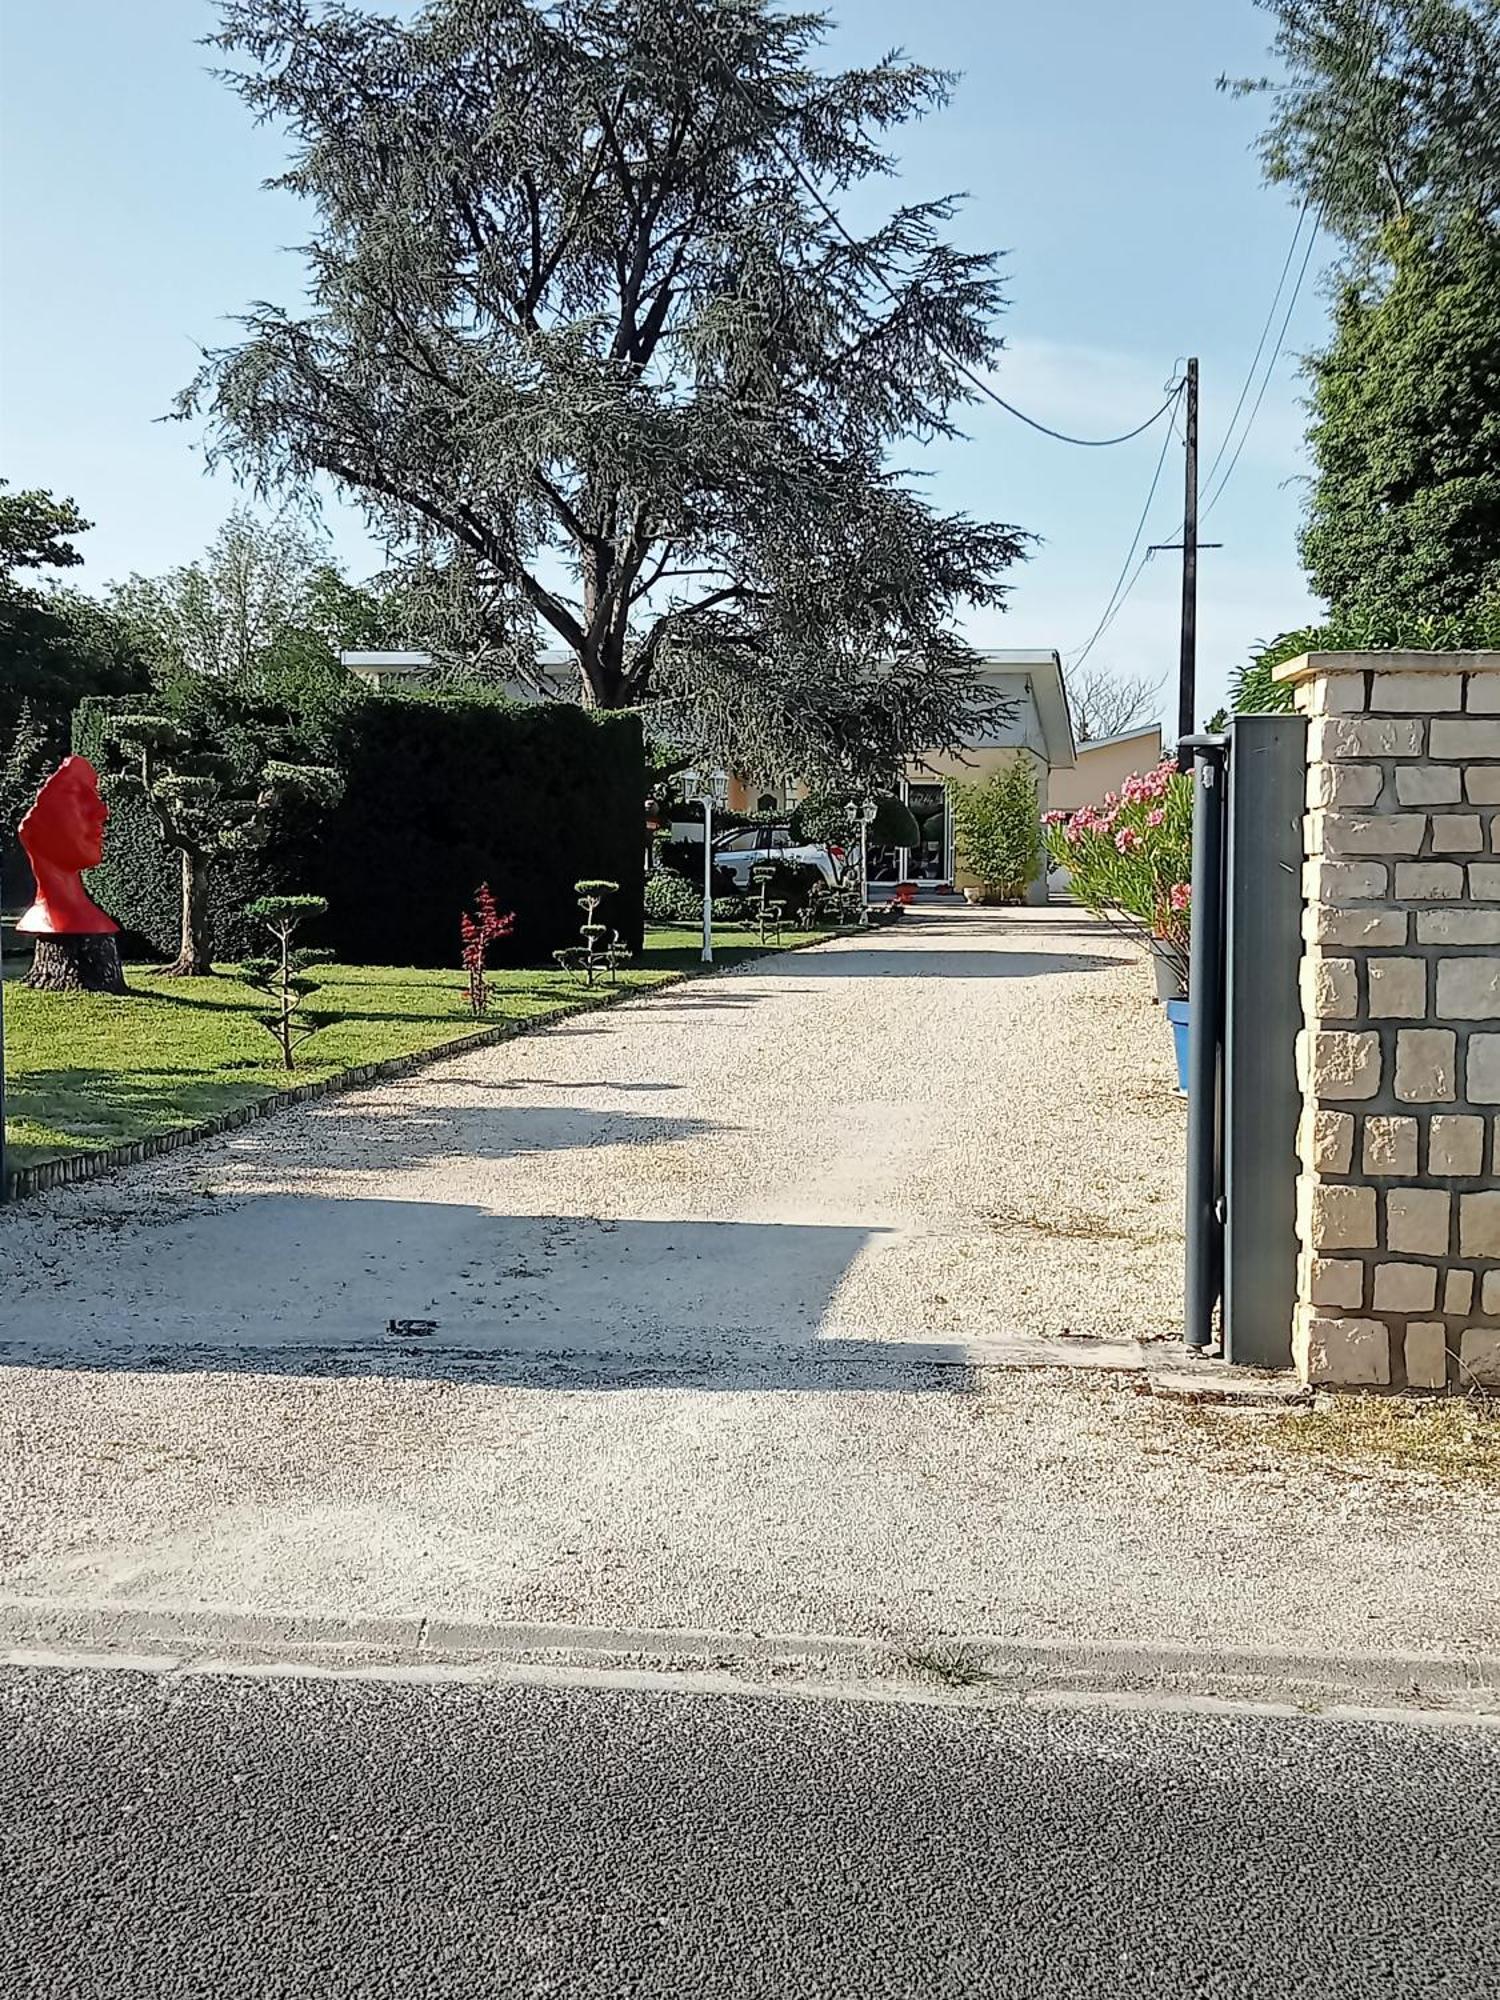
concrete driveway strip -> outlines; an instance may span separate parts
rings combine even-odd
[[[1471,2000],[1493,1991],[1500,1944],[1500,1755],[1494,1733],[1310,1721],[1011,1708],[995,1714],[694,1695],[73,1674],[0,1675],[0,1985],[15,2000],[256,2000],[317,1994],[327,2000],[617,2000],[692,1995],[695,2000],[1123,2000]]]
[[[1165,1649],[1203,1667],[1230,1653],[1386,1659],[1401,1686],[1500,1652],[1500,1502],[1429,1482],[1355,1478],[1216,1439],[1112,1379],[938,1365],[1035,1334],[1153,1335],[1176,1325],[1181,1112],[1144,970],[1101,928],[1059,912],[917,916],[909,930],[828,944],[449,1062],[391,1086],[303,1107],[198,1150],[0,1214],[5,1283],[0,1387],[0,1637],[74,1643],[245,1620],[366,1631],[379,1620],[493,1632],[542,1625],[629,1635],[707,1632],[731,1655],[746,1635],[842,1636],[905,1654],[955,1633],[1018,1647]]]

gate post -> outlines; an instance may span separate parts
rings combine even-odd
[[[1189,1348],[1204,1349],[1213,1340],[1213,1313],[1220,1296],[1223,1256],[1221,1125],[1219,1091],[1223,1022],[1225,785],[1227,740],[1220,736],[1199,735],[1184,738],[1179,750],[1191,752],[1194,788],[1189,989],[1190,1001],[1187,1073],[1186,1243],[1184,1334]]]
[[[1300,1255],[1292,1353],[1304,1381],[1422,1389],[1500,1383],[1500,1161],[1496,1155],[1500,1072],[1500,653],[1309,654],[1277,670],[1309,722],[1303,885],[1302,1032],[1297,1053],[1302,1097],[1296,1213]]]
[[[1226,872],[1226,937],[1223,1102],[1224,1269],[1222,1317],[1224,1357],[1232,1363],[1280,1369],[1289,1366],[1296,1285],[1295,1187],[1301,1098],[1295,1055],[1301,1013],[1298,974],[1301,951],[1301,878],[1307,723],[1286,713],[1237,716],[1231,724]]]

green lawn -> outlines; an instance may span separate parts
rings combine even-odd
[[[481,1024],[470,1017],[462,971],[333,965],[312,1004],[345,1017],[303,1045],[294,1077],[288,1078],[271,1038],[256,1022],[265,1000],[229,976],[200,981],[161,979],[138,967],[128,968],[128,996],[38,994],[9,977],[4,990],[8,1165],[14,1168],[191,1125],[295,1083],[320,1079],[370,1062],[431,1048],[479,1027],[543,1018],[592,997],[584,982],[555,968],[493,972],[489,1014]],[[699,935],[689,930],[652,929],[643,954],[621,973],[621,985],[642,990],[699,966]],[[749,931],[716,931],[716,964],[732,964],[766,951]],[[591,995],[604,1002],[612,991],[602,983]]]

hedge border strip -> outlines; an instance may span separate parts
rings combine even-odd
[[[275,1091],[202,1121],[108,1147],[67,1155],[7,1171],[5,1178],[6,1205],[33,1198],[59,1187],[87,1181],[223,1134],[302,1103],[359,1089],[367,1084],[406,1076],[437,1061],[547,1030],[564,1021],[648,996],[677,984],[716,977],[767,959],[789,955],[857,932],[836,930],[832,934],[795,941],[729,964],[670,971],[648,986],[609,987],[536,1018],[498,1023],[416,1051],[339,1071],[328,1077]]]

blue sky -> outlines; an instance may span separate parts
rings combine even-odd
[[[1005,249],[1010,298],[999,392],[1056,427],[1093,434],[1128,428],[1153,409],[1181,356],[1202,357],[1205,459],[1217,450],[1290,243],[1295,215],[1282,194],[1263,189],[1251,149],[1260,110],[1215,94],[1215,76],[1263,69],[1267,19],[1246,0],[1087,0],[976,6],[975,0],[830,0],[840,25],[828,59],[860,60],[898,43],[919,59],[965,73],[949,110],[901,136],[901,198],[965,189],[971,198],[955,232],[966,245]],[[206,478],[189,429],[155,421],[243,302],[296,296],[298,210],[258,184],[279,165],[280,148],[208,74],[195,38],[212,17],[202,0],[34,0],[0,11],[0,469],[14,483],[70,492],[96,524],[79,578],[86,586],[187,561],[201,549],[237,496],[225,477]],[[1111,452],[1065,448],[988,407],[972,412],[970,441],[923,460],[941,501],[1036,531],[1045,541],[1017,576],[1009,612],[971,627],[980,643],[1075,649],[1096,625],[1124,556],[1160,450],[1159,431]],[[1296,355],[1321,339],[1327,245],[1316,252],[1283,356],[1232,479],[1204,532],[1226,546],[1202,559],[1200,674],[1206,712],[1251,642],[1302,622],[1311,610],[1293,545],[1304,471]],[[1173,557],[1151,563],[1093,657],[1127,672],[1175,674],[1179,582]],[[337,550],[357,575],[374,564],[357,516],[333,503],[327,515]],[[1148,539],[1171,537],[1180,501],[1180,452],[1168,457]]]

